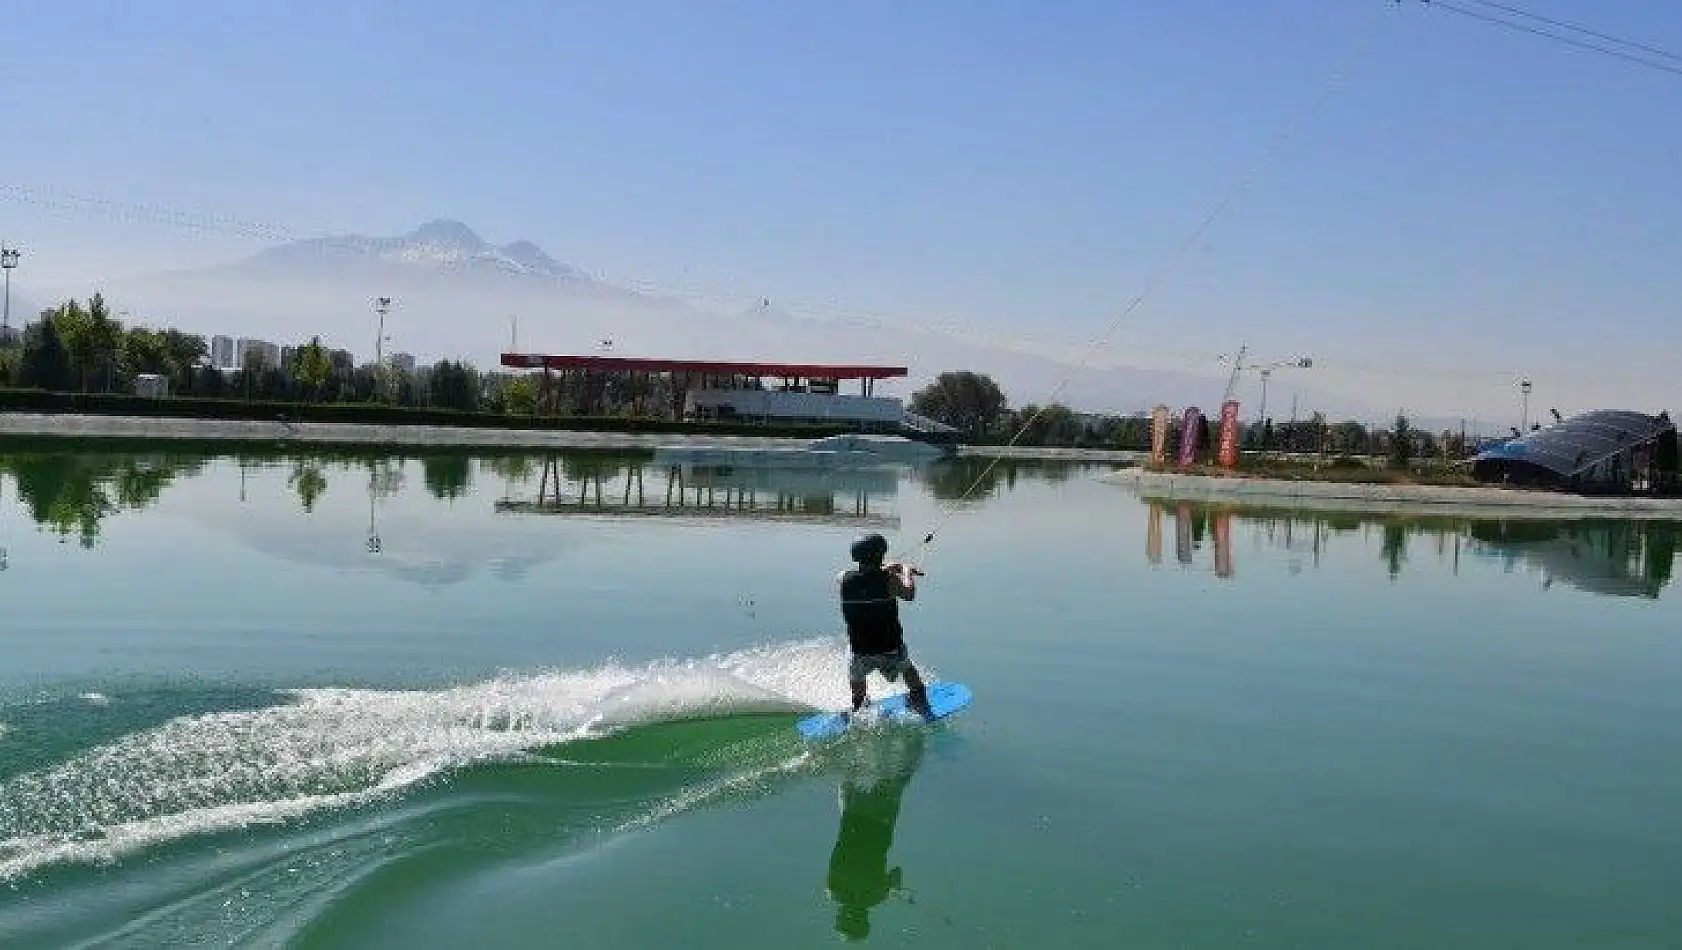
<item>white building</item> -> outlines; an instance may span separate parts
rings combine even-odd
[[[224,335],[217,335],[212,337],[210,345],[210,358],[212,367],[219,370],[225,370],[235,368],[236,354],[234,339]]]

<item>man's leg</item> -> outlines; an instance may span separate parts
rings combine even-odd
[[[851,694],[853,712],[859,711],[865,703],[867,696],[867,685],[866,681],[869,671],[869,666],[863,657],[857,654],[851,654],[848,661],[848,677]]]
[[[926,688],[917,669],[908,659],[903,666],[903,675],[908,688],[907,705],[911,710],[927,718],[932,717],[932,711],[929,705]]]

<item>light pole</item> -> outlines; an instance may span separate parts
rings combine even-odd
[[[0,345],[9,344],[11,339],[11,329],[9,323],[9,303],[10,273],[19,265],[21,254],[19,249],[0,246],[0,267],[4,272],[4,294],[3,315],[0,315]]]
[[[375,342],[375,361],[376,383],[381,395],[385,396],[384,387],[385,376],[383,358],[384,326],[385,318],[391,306],[391,298],[382,296],[375,300],[375,309],[378,316],[378,321]]]
[[[1528,399],[1533,387],[1530,379],[1523,379],[1520,384],[1521,394],[1521,436],[1529,430],[1528,417]]]

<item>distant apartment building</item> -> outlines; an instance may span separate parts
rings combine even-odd
[[[237,350],[240,368],[251,369],[279,368],[281,364],[281,348],[276,344],[266,341],[255,339],[242,338],[237,341]]]
[[[235,368],[235,344],[233,339],[224,335],[217,335],[212,337],[210,348],[211,366],[218,370],[226,370]]]
[[[351,374],[355,367],[355,360],[353,355],[350,351],[342,349],[329,350],[328,358],[334,374],[347,376]]]
[[[416,358],[411,354],[403,352],[396,352],[390,358],[390,365],[396,371],[405,375],[414,375],[417,363]]]

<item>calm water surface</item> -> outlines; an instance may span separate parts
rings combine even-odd
[[[0,946],[821,947],[852,939],[877,947],[1674,947],[1682,938],[1682,611],[1672,575],[1677,529],[1624,522],[1411,521],[1145,502],[1090,468],[1000,465],[972,499],[955,500],[979,473],[967,463],[851,472],[670,470],[667,459],[599,455],[393,458],[75,451],[10,447],[0,459]],[[809,748],[791,730],[800,711],[846,700],[834,581],[852,536],[875,528],[907,549],[933,527],[927,579],[907,614],[912,650],[930,673],[971,684],[976,705],[934,729],[879,729]]]

